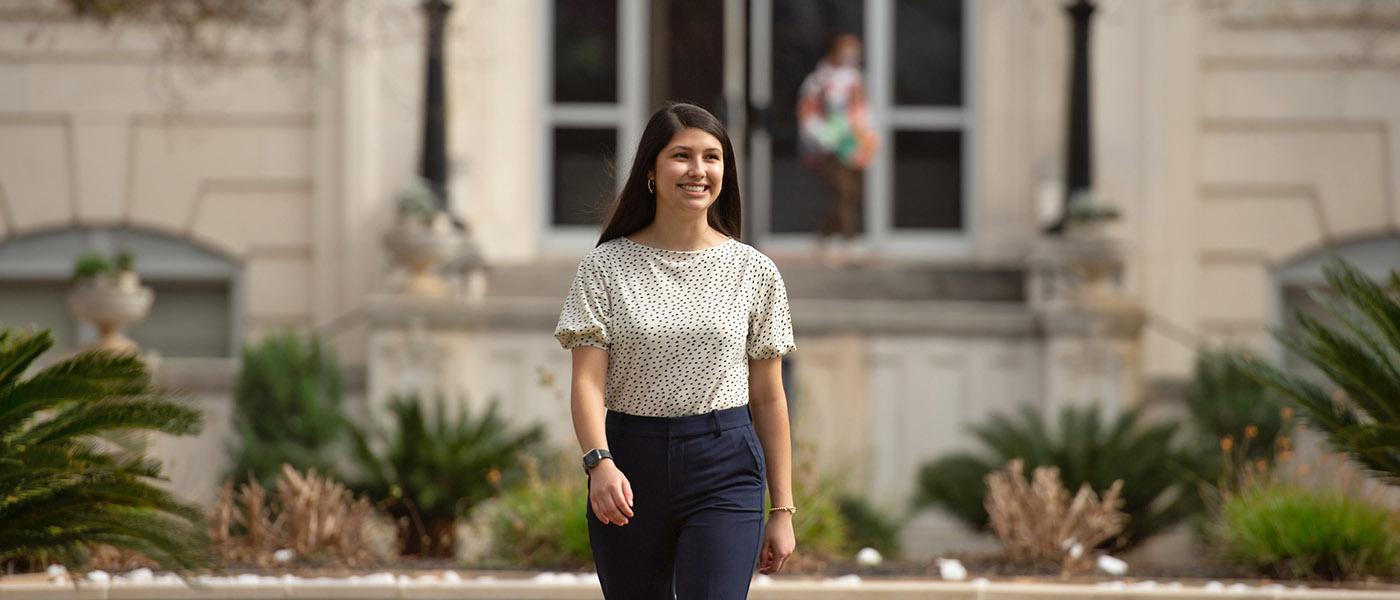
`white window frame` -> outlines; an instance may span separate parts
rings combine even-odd
[[[553,134],[556,127],[613,128],[617,131],[615,193],[620,192],[631,166],[633,150],[638,142],[647,116],[645,80],[648,60],[647,25],[650,10],[645,0],[618,0],[618,76],[617,103],[590,103],[556,102],[554,98],[554,0],[537,0],[539,8],[538,114],[542,115],[537,134],[538,154],[536,186],[539,244],[542,255],[576,257],[592,248],[601,232],[602,225],[559,225],[554,223],[553,204],[554,149]]]

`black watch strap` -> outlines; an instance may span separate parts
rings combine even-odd
[[[604,459],[610,459],[612,456],[608,449],[594,448],[582,456],[584,471],[589,471]]]

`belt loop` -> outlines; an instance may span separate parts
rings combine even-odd
[[[718,437],[721,435],[721,431],[718,416],[718,411],[710,411],[710,419],[712,426],[712,430],[714,437]]]

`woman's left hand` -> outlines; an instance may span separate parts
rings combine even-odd
[[[766,575],[771,575],[781,569],[795,549],[795,537],[792,520],[793,514],[783,511],[774,511],[768,520],[765,527],[763,546],[760,552],[759,572]]]

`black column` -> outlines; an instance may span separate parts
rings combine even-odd
[[[452,8],[452,0],[423,0],[422,5],[426,18],[426,52],[425,97],[420,175],[429,182],[435,194],[439,209],[447,210],[447,182],[446,131],[444,57],[444,29],[448,14]]]
[[[1068,125],[1066,141],[1066,182],[1064,198],[1064,213],[1059,220],[1049,231],[1058,234],[1064,230],[1069,208],[1068,202],[1075,192],[1088,189],[1092,187],[1090,88],[1089,75],[1090,53],[1090,29],[1091,19],[1096,7],[1092,0],[1078,0],[1074,3],[1065,7],[1072,20],[1072,61],[1068,111]]]

